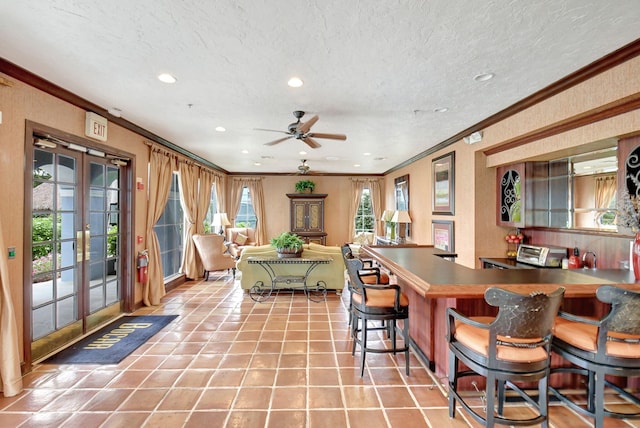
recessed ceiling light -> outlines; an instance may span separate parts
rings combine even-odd
[[[435,107],[434,112],[439,113],[443,113],[448,111],[448,108],[446,107],[438,107],[440,108],[436,108]]]
[[[226,130],[227,129],[221,126],[217,126],[215,129],[216,131],[221,132],[225,132]]]
[[[308,153],[305,151],[300,151],[299,154],[301,155],[305,155]]]
[[[159,75],[158,74],[158,79],[163,82],[166,83],[174,83],[178,80],[174,76],[168,73],[163,73]]]
[[[329,156],[325,157],[326,160],[331,161],[336,161],[340,159],[339,157],[333,156]]]
[[[288,82],[288,86],[296,88],[299,87],[303,86],[304,83],[300,78],[296,77],[291,77]]]
[[[386,158],[384,157],[377,157],[375,158],[374,159],[374,160],[379,161],[386,160]]]
[[[261,163],[259,162],[254,162],[254,166],[261,166]]]
[[[482,82],[490,80],[495,76],[493,73],[483,73],[476,75],[473,79],[478,82]]]
[[[272,159],[275,157],[267,155],[264,155],[260,157],[263,159]]]
[[[368,152],[366,152],[362,154],[364,155],[362,156],[369,156],[372,154]]]
[[[360,164],[354,164],[353,166],[357,168],[358,167],[360,167]]]
[[[250,152],[248,150],[244,149],[240,151],[242,152],[240,153],[247,154]]]

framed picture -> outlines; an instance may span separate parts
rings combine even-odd
[[[454,215],[455,189],[454,185],[455,167],[455,152],[451,152],[432,160],[432,208],[433,214]]]
[[[446,251],[453,252],[455,251],[454,246],[454,222],[447,220],[432,220],[432,234],[434,247]]]

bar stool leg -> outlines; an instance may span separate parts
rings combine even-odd
[[[364,370],[366,354],[367,340],[367,320],[363,318],[362,322],[361,337],[361,376],[365,375],[364,374]]]

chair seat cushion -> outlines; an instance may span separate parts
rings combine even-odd
[[[394,308],[396,291],[393,289],[382,289],[378,290],[370,288],[367,288],[366,293],[367,297],[365,305],[366,307],[377,308]],[[361,294],[353,293],[352,298],[353,303],[360,306],[363,305],[363,297]],[[409,305],[409,301],[405,294],[401,292],[400,297],[400,307],[406,307]]]
[[[597,336],[598,330],[597,326],[565,319],[557,316],[555,323],[554,330],[554,335],[559,339],[571,345],[586,351],[596,352],[597,344]],[[624,358],[637,358],[640,354],[640,343],[629,343],[613,340],[615,341],[607,341],[606,352],[609,355]],[[625,340],[623,339],[640,340],[640,336],[610,332],[610,336],[616,339]]]
[[[457,321],[456,322],[455,338],[459,342],[478,353],[488,357],[489,333],[488,329],[484,329]],[[543,361],[549,356],[543,347],[527,348],[519,348],[502,345],[497,345],[497,358],[504,361],[521,362],[532,362]],[[539,342],[542,338],[525,339],[509,338],[498,336],[498,340],[521,344],[535,343]],[[492,317],[470,317],[471,320],[487,324],[491,323],[495,319]]]
[[[379,282],[375,273],[367,274],[361,274],[360,277],[363,283],[366,284],[372,285],[373,284],[381,284],[385,285],[389,284],[389,276],[385,272],[381,272],[380,275],[380,280]]]

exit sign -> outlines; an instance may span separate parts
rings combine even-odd
[[[85,136],[102,141],[107,141],[107,119],[94,113],[90,112],[86,112],[85,129]]]

